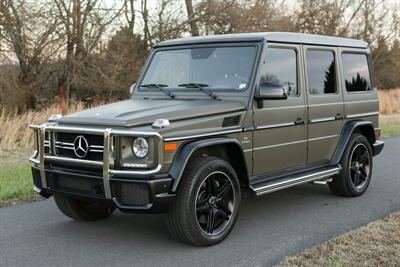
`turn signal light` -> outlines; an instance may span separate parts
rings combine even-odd
[[[379,128],[375,128],[375,138],[376,140],[380,139],[381,135],[381,129]]]
[[[164,150],[167,151],[172,151],[176,150],[177,146],[176,143],[172,143],[170,144],[165,144],[164,146]]]

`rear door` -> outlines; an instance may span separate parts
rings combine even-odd
[[[254,113],[253,117],[255,129],[253,136],[254,152],[254,163],[253,170],[254,176],[268,172],[304,165],[306,161],[307,145],[307,127],[305,123],[307,119],[305,100],[305,95],[303,89],[303,81],[301,78],[302,67],[301,60],[300,46],[290,44],[277,44],[269,43],[266,47],[261,63],[261,69],[258,84],[264,83],[273,84],[281,87],[284,86],[288,93],[288,99],[284,100],[262,100],[263,107],[258,106],[256,100],[253,107]]]
[[[341,86],[337,52],[337,48],[333,47],[307,46],[303,46],[308,107],[308,153],[307,162],[309,164],[326,162],[331,159],[337,145],[339,139],[343,124],[344,107]]]

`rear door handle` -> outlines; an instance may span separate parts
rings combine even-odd
[[[344,118],[344,117],[341,113],[337,113],[335,117],[335,120],[340,120]]]
[[[293,123],[296,125],[303,125],[305,123],[303,119],[301,118],[297,118],[295,122]]]

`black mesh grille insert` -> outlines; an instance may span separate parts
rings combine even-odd
[[[104,197],[104,188],[101,179],[88,178],[80,177],[76,177],[64,175],[58,175],[48,174],[46,178],[47,178],[48,187],[53,190],[74,193],[91,196]]]
[[[225,117],[223,121],[222,127],[226,127],[235,126],[239,124],[241,116],[239,115],[235,116]]]
[[[119,196],[118,199],[122,204],[127,205],[131,205],[142,206],[146,205],[150,203],[149,193],[149,189],[147,185],[146,184],[130,183],[114,183],[113,185],[112,183],[112,188],[113,194]]]

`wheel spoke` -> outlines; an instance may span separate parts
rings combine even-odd
[[[222,185],[217,191],[217,201],[221,201],[232,188],[232,186],[230,182],[231,181],[228,181]]]
[[[209,209],[207,205],[207,199],[203,199],[205,200],[201,200],[197,201],[196,206],[196,212],[199,213],[204,213],[208,211]]]
[[[357,170],[356,166],[356,162],[351,162],[350,169],[352,171],[356,171]]]
[[[209,196],[215,195],[216,191],[216,187],[214,178],[213,177],[209,177],[206,181],[206,185]]]
[[[207,225],[206,223],[207,229],[207,233],[212,234],[213,230],[214,230],[215,218],[215,211],[212,209],[210,209],[209,212],[207,219]]]
[[[227,206],[223,204],[225,203],[219,203],[217,204],[220,210],[224,211],[227,215],[231,215],[231,211],[226,207]]]
[[[364,169],[360,169],[360,177],[362,180],[366,180],[367,178],[367,174],[365,170]]]
[[[363,163],[367,162],[368,158],[368,151],[364,151],[360,157],[360,158],[359,162],[362,163]]]
[[[359,184],[359,173],[357,170],[354,175],[353,181],[355,186],[358,186]]]
[[[222,209],[218,209],[217,214],[217,215],[226,221],[229,220],[229,217],[227,213]]]

